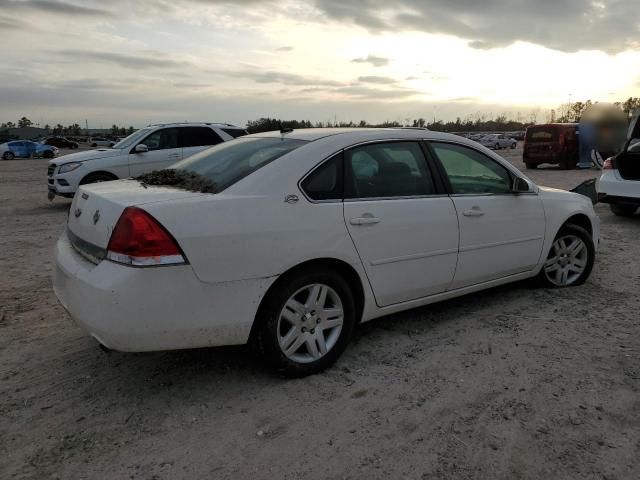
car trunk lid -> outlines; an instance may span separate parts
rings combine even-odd
[[[144,205],[206,195],[201,193],[160,186],[144,186],[135,180],[122,180],[81,186],[74,197],[70,210],[68,220],[68,234],[71,242],[75,249],[86,258],[94,263],[98,263],[105,256],[110,237],[117,222],[125,208],[131,206],[137,206],[144,209]]]
[[[640,111],[634,117],[630,123],[627,138],[627,144],[625,150],[615,157],[614,165],[618,170],[621,177],[625,180],[640,181]]]

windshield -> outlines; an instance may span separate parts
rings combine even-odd
[[[133,133],[114,145],[112,148],[117,149],[123,149],[130,148],[145,136],[153,130],[153,128],[143,128]]]
[[[255,171],[278,158],[307,143],[307,141],[283,138],[242,138],[229,142],[223,143],[192,156],[175,164],[172,168],[179,170],[185,170],[202,177],[214,184],[216,191],[220,192]]]

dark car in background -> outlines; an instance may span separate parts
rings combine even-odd
[[[568,123],[564,124],[556,123],[550,124],[536,125],[528,127],[525,134],[523,150],[523,161],[528,169],[534,169],[541,164],[555,164],[559,165],[561,169],[572,169],[576,167],[579,159],[579,144],[577,134],[578,124],[574,123]]]
[[[67,148],[74,149],[78,148],[78,143],[70,140],[64,137],[49,137],[42,143],[44,144],[54,146],[58,148]]]

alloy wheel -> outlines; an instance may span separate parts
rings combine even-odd
[[[573,235],[565,235],[555,240],[544,266],[545,275],[552,284],[562,287],[571,285],[577,281],[585,270],[588,263],[588,250],[584,241],[577,236]]]
[[[297,363],[310,363],[318,360],[327,354],[337,343],[343,328],[344,320],[344,310],[341,299],[335,290],[326,284],[312,284],[303,287],[294,293],[286,302],[279,315],[277,326],[278,344],[283,354],[289,359]]]

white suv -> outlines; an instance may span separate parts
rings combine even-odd
[[[598,183],[599,202],[608,203],[613,213],[619,216],[631,216],[635,214],[640,206],[640,113],[638,113],[630,125],[627,143],[623,151],[614,157],[605,161],[603,167],[603,172]]]
[[[219,123],[173,123],[150,125],[135,132],[112,147],[70,154],[50,161],[48,167],[48,195],[51,201],[56,195],[72,198],[80,185],[139,176],[150,171],[165,168],[206,148],[247,134],[246,130],[235,125]]]

